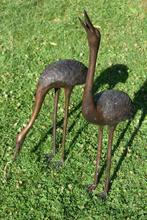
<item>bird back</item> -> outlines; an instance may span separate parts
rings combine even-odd
[[[83,63],[79,62],[80,61],[65,59],[67,60],[60,60],[56,62],[49,64],[45,69],[40,77],[39,81],[39,85],[40,84],[44,86],[48,86],[53,83],[63,83],[68,86],[72,86],[82,84],[84,84],[86,80],[86,77],[88,69],[87,68]]]

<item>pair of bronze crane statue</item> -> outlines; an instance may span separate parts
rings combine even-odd
[[[109,190],[110,175],[111,161],[111,153],[113,137],[114,132],[116,127],[118,123],[127,119],[130,119],[133,113],[134,107],[131,100],[127,94],[121,91],[113,90],[109,90],[98,93],[95,95],[92,94],[94,77],[95,70],[97,57],[100,44],[101,36],[99,28],[94,27],[86,11],[84,11],[84,20],[79,18],[81,24],[85,30],[87,35],[89,50],[89,61],[88,68],[82,63],[78,61],[69,59],[61,60],[51,64],[49,64],[43,72],[40,78],[38,83],[36,92],[34,109],[31,117],[27,125],[21,131],[17,136],[16,141],[16,146],[14,154],[14,159],[15,159],[21,148],[27,134],[33,125],[34,122],[37,117],[40,110],[46,94],[51,89],[55,90],[54,104],[53,127],[53,143],[52,152],[49,156],[50,160],[55,156],[56,150],[56,119],[58,107],[58,100],[61,87],[64,88],[65,96],[65,103],[64,122],[63,129],[62,150],[61,163],[65,162],[64,161],[64,153],[65,141],[67,130],[67,126],[68,110],[70,99],[71,93],[74,87],[74,86],[84,84],[85,82],[85,86],[82,103],[82,113],[85,119],[89,122],[95,124],[99,126],[98,145],[96,160],[96,166],[95,171],[94,180],[92,184],[88,186],[88,190],[91,192],[95,189],[98,183],[100,163],[102,144],[103,132],[103,128],[106,124],[108,127],[108,146],[107,157],[106,176],[104,190],[101,196],[105,199]]]

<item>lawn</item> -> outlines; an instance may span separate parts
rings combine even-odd
[[[145,148],[147,144],[147,81],[145,57],[145,19],[146,5],[145,1],[119,0],[95,0],[91,1],[85,0],[59,0],[13,0],[1,0],[0,7],[0,78],[0,165],[0,219],[4,220],[47,219],[59,220],[66,219],[88,220],[119,219],[145,219]],[[117,127],[114,138],[111,177],[111,189],[107,199],[104,203],[98,196],[104,186],[106,151],[107,153],[107,129],[105,129],[104,136],[99,186],[92,195],[87,192],[86,187],[93,179],[97,145],[98,128],[86,122],[81,113],[81,99],[83,91],[83,86],[75,86],[71,99],[68,126],[68,133],[66,141],[66,160],[64,166],[57,171],[54,166],[47,164],[44,155],[50,152],[52,145],[52,126],[53,98],[54,92],[50,91],[47,95],[39,116],[27,137],[18,159],[12,163],[12,156],[14,151],[16,135],[27,122],[32,110],[36,85],[39,77],[45,66],[52,61],[65,58],[74,58],[88,65],[88,48],[85,33],[80,24],[78,18],[83,16],[83,9],[86,9],[95,25],[100,27],[102,38],[95,76],[95,91],[100,91],[111,88],[119,89],[128,93],[135,105],[135,112],[131,122],[123,122]],[[57,140],[58,150],[55,160],[59,159],[61,154],[60,148],[62,136],[63,108],[63,91],[60,98],[58,117]]]

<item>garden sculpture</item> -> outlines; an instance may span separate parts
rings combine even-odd
[[[68,107],[69,106],[70,96],[74,86],[84,84],[86,80],[87,70],[88,70],[86,66],[82,63],[78,61],[74,60],[66,59],[65,60],[61,60],[50,64],[46,67],[41,76],[38,83],[35,98],[35,103],[33,112],[31,117],[28,123],[21,131],[17,136],[16,139],[16,146],[13,159],[14,158],[15,159],[19,152],[21,148],[27,134],[33,125],[40,111],[43,102],[45,97],[49,90],[54,89],[55,91],[54,104],[53,125],[53,141],[52,152],[49,156],[49,160],[50,160],[54,157],[56,150],[56,119],[58,107],[58,100],[61,87],[62,88],[64,88],[65,98],[65,102],[64,106],[65,110],[64,115],[63,136],[62,141],[62,152],[61,161],[58,161],[62,164],[64,160],[64,150],[67,127]]]
[[[90,20],[85,10],[84,12],[84,20],[79,19],[87,34],[89,49],[89,61],[88,70],[84,92],[83,96],[82,107],[82,113],[85,119],[89,122],[94,124],[99,125],[98,145],[96,161],[96,166],[95,171],[94,180],[93,184],[89,185],[88,188],[89,192],[92,192],[96,187],[98,183],[99,173],[99,169],[101,153],[102,144],[103,130],[103,126],[108,126],[108,148],[107,155],[106,176],[104,190],[100,195],[104,199],[105,199],[109,190],[110,175],[111,159],[111,151],[114,131],[118,123],[127,119],[130,119],[133,114],[134,107],[131,100],[127,94],[121,91],[113,90],[109,90],[101,92],[95,95],[92,94],[93,87],[93,83],[97,56],[100,44],[101,36],[99,29],[95,28]]]

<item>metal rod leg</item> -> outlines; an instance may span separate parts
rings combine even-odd
[[[64,113],[64,120],[63,131],[62,146],[62,152],[61,159],[63,163],[64,161],[64,157],[65,157],[64,153],[65,149],[65,144],[67,129],[68,112],[68,110],[70,99],[71,94],[72,90],[72,88],[65,88],[65,98]]]
[[[94,178],[94,184],[97,185],[98,181],[99,172],[100,162],[101,155],[102,145],[103,130],[103,127],[99,127],[98,143],[97,155],[96,160],[96,166]]]
[[[111,127],[109,127],[108,143],[107,159],[106,175],[104,190],[104,196],[106,197],[109,190],[110,177],[111,161],[111,154],[112,148],[113,136],[115,128],[115,126]]]
[[[54,106],[53,121],[53,141],[52,139],[53,143],[53,147],[52,149],[53,157],[55,155],[56,151],[56,127],[57,117],[58,103],[60,91],[60,89],[56,89],[55,87],[55,93],[54,102]]]
[[[94,181],[93,184],[92,184],[88,186],[88,189],[91,193],[94,189],[95,190],[96,187],[98,183],[99,172],[100,162],[101,155],[102,145],[103,131],[103,127],[99,127],[98,138],[98,146],[97,150],[96,165],[94,177]]]

